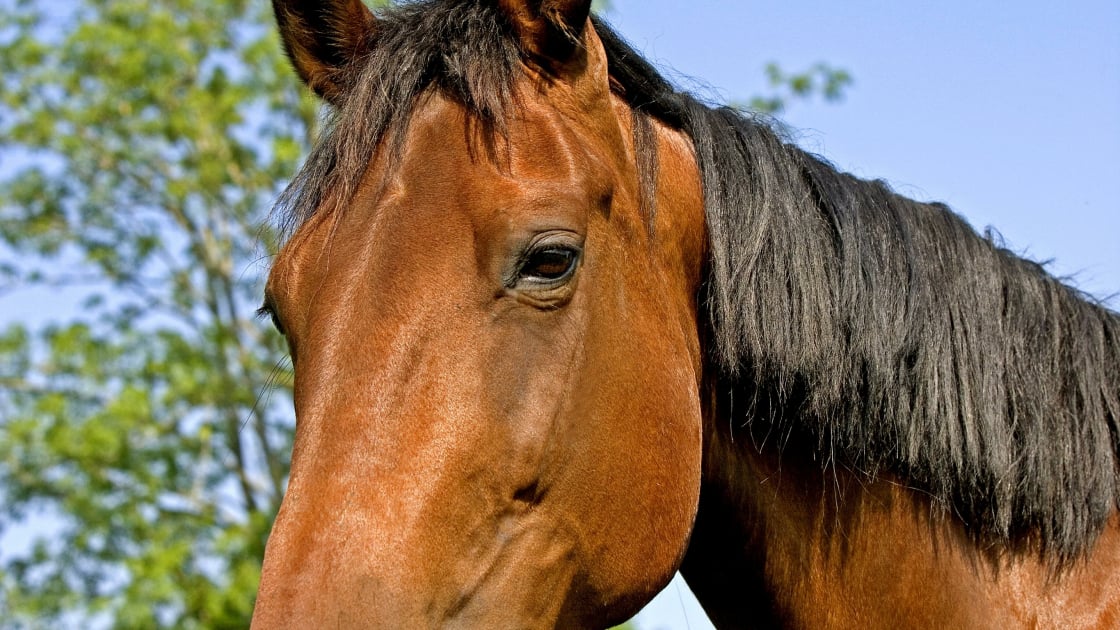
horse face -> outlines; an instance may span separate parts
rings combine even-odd
[[[628,109],[610,96],[603,53],[582,5],[563,17],[580,25],[583,43],[550,69],[535,65],[514,83],[515,106],[500,137],[488,133],[461,104],[432,88],[415,103],[398,153],[379,147],[354,196],[339,211],[317,214],[296,232],[274,262],[267,293],[293,350],[297,427],[289,487],[268,543],[254,625],[265,626],[367,625],[516,627],[604,625],[630,616],[668,581],[682,557],[696,509],[700,472],[699,350],[695,306],[703,234],[673,225],[668,210],[654,231],[641,211]],[[524,44],[553,55],[549,27],[512,12]],[[300,73],[328,99],[340,97],[339,88],[304,67]],[[304,24],[285,35],[298,67],[300,38],[313,31]],[[327,22],[377,28],[364,12],[362,18]],[[331,41],[362,41],[361,35],[337,36]]]

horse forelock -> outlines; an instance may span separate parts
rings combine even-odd
[[[711,368],[721,374],[721,386],[745,394],[752,404],[736,405],[733,427],[793,436],[818,451],[818,461],[838,463],[871,476],[887,471],[959,516],[979,543],[1033,544],[1060,563],[1084,552],[1120,501],[1120,317],[989,238],[982,238],[947,207],[907,200],[881,182],[859,180],[790,144],[767,122],[728,108],[714,108],[675,88],[604,23],[593,20],[606,49],[614,89],[633,109],[643,188],[651,187],[658,162],[647,119],[683,130],[692,139],[704,194],[710,257],[704,300],[711,330]],[[374,50],[356,67],[352,90],[276,207],[281,228],[288,234],[315,213],[339,209],[353,195],[379,144],[398,151],[402,128],[421,93],[435,87],[463,104],[470,114],[501,132],[522,67],[517,40],[493,4],[453,0],[409,4],[380,13]]]
[[[493,3],[481,3],[458,0],[435,0],[388,8],[378,13],[376,39],[369,53],[347,70],[354,75],[346,83],[351,86],[340,107],[327,112],[322,131],[303,166],[279,198],[273,213],[282,233],[286,238],[316,213],[338,211],[352,198],[377,150],[383,145],[390,153],[390,164],[396,161],[410,116],[421,95],[434,88],[461,103],[478,122],[501,133],[513,98],[512,89],[519,67],[521,53],[504,16]]]

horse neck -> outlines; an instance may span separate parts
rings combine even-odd
[[[727,384],[708,383],[704,389],[704,473],[697,519],[681,572],[717,627],[1015,627],[1050,618],[1054,626],[1087,609],[1120,610],[1120,590],[1106,592],[1085,585],[1120,584],[1120,515],[1114,514],[1102,537],[1081,562],[1057,574],[1036,552],[977,547],[960,522],[920,492],[886,475],[873,477],[813,458],[813,450],[788,436],[764,435],[730,419],[733,395],[718,392],[743,391]]]
[[[765,443],[737,430],[733,436],[724,418],[707,415],[705,471],[698,514],[689,549],[681,571],[717,627],[740,627],[746,619],[754,619],[758,627],[783,627],[793,619],[802,622],[800,627],[846,627],[852,620],[837,619],[836,599],[856,597],[870,588],[880,588],[884,579],[894,580],[899,566],[907,566],[905,579],[918,586],[922,582],[909,576],[927,574],[944,568],[912,547],[913,540],[936,535],[951,547],[961,544],[919,516],[922,507],[902,490],[879,483],[865,485],[844,471],[822,472],[820,464],[799,458],[796,450],[784,452],[774,439]],[[956,594],[961,602],[974,595],[963,590]],[[912,518],[899,520],[899,514],[909,514]]]
[[[846,470],[822,466],[810,456],[799,457],[799,453],[814,453],[815,449],[800,449],[779,436],[753,435],[742,423],[743,413],[734,414],[736,384],[723,381],[715,365],[703,366],[699,397],[703,408],[704,466],[698,515],[681,571],[717,627],[783,627],[792,619],[805,619],[807,627],[835,625],[838,619],[829,616],[829,592],[836,588],[829,574],[844,568],[850,558],[860,560],[856,571],[865,584],[896,573],[896,562],[909,562],[914,575],[906,583],[914,588],[948,566],[963,573],[979,568],[977,557],[961,552],[970,545],[961,528],[932,517],[932,508],[922,496],[885,480],[872,483]],[[655,242],[661,247],[667,268],[680,267],[698,290],[707,257],[703,195],[691,139],[653,120],[657,141]],[[977,599],[963,586],[941,591],[940,607],[926,601],[930,621],[949,619],[962,614],[959,603]],[[916,539],[937,541],[952,552],[949,565],[929,553],[929,546],[909,544]],[[703,320],[698,292],[691,294],[698,323]],[[700,323],[698,345],[705,346],[711,331]],[[884,541],[889,542],[886,554],[867,552]],[[745,400],[751,393],[738,391]],[[960,626],[971,620],[962,616]]]

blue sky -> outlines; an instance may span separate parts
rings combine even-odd
[[[821,60],[849,70],[856,79],[841,104],[799,103],[781,117],[796,130],[800,145],[831,160],[838,167],[862,177],[886,179],[899,192],[918,199],[944,201],[980,230],[993,225],[1013,248],[1037,260],[1053,260],[1050,270],[1060,276],[1075,275],[1075,285],[1102,298],[1120,291],[1120,3],[1111,0],[1000,3],[951,0],[932,2],[889,2],[885,0],[742,2],[643,0],[614,0],[607,18],[636,47],[684,86],[695,86],[714,100],[745,99],[765,91],[764,63],[774,61],[795,72]],[[672,585],[640,620],[645,630],[710,627],[684,590]]]
[[[799,143],[858,176],[886,178],[900,192],[919,199],[945,201],[978,228],[993,224],[1015,248],[1037,259],[1056,259],[1054,269],[1061,275],[1078,273],[1078,285],[1099,294],[1120,291],[1120,82],[1120,2],[1102,1],[999,3],[977,2],[748,2],[616,0],[607,18],[640,50],[673,75],[695,78],[717,100],[744,99],[766,89],[762,66],[772,60],[793,71],[823,60],[849,70],[856,79],[841,104],[797,103],[782,118],[799,131]]]

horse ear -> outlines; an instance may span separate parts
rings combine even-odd
[[[376,17],[360,0],[271,0],[286,52],[301,79],[315,92],[333,105],[340,105],[346,93],[350,79],[349,72],[352,62],[372,49],[376,27]]]
[[[499,0],[499,4],[516,31],[524,51],[548,67],[553,68],[569,60],[580,45],[590,14],[591,0]]]

